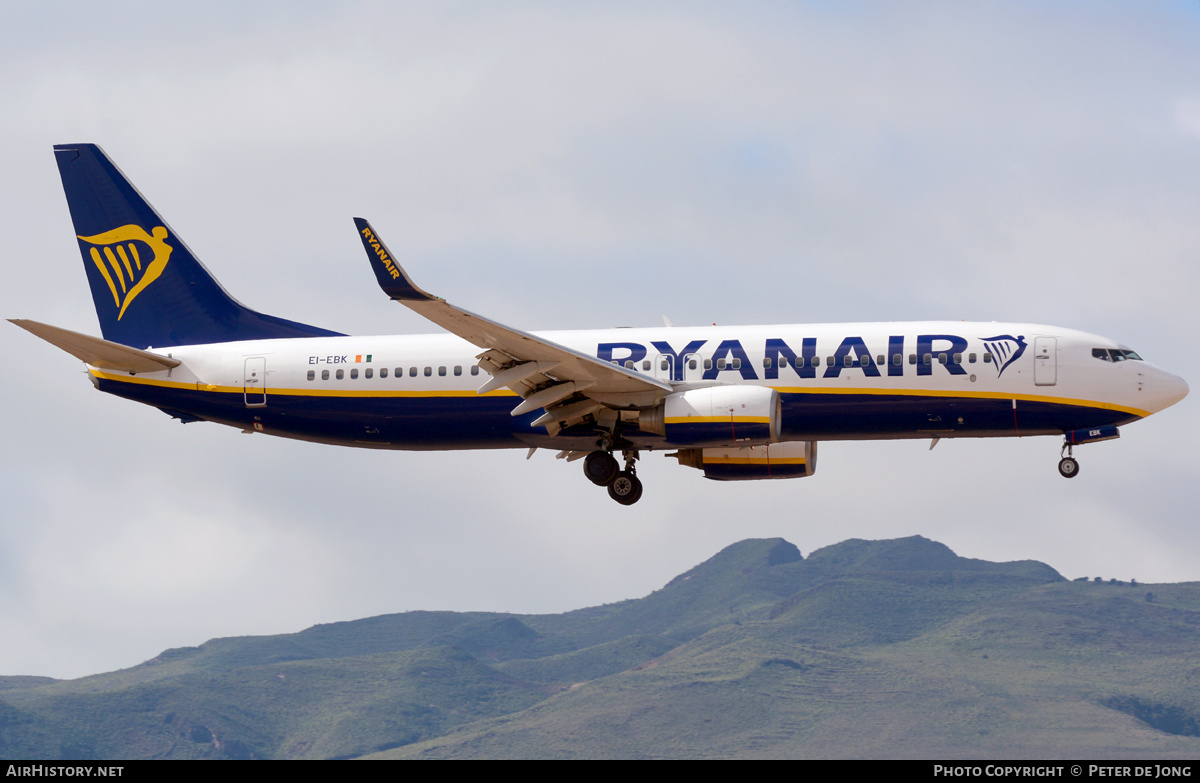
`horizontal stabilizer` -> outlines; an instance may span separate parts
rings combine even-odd
[[[153,372],[166,370],[181,365],[180,360],[133,348],[113,342],[30,320],[20,319],[8,319],[14,324],[69,353],[87,364],[98,368],[131,372]]]

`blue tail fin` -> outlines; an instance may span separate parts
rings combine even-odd
[[[92,144],[54,145],[55,154],[104,339],[138,348],[173,346],[258,339],[334,336],[338,333],[251,311],[228,295],[168,225],[99,148]]]

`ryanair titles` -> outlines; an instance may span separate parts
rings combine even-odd
[[[387,251],[382,244],[369,227],[363,227],[361,230],[365,241],[384,265],[392,279],[400,279],[400,273]]]
[[[969,342],[965,337],[948,334],[925,334],[908,339],[908,345],[915,346],[915,353],[905,354],[906,338],[902,335],[887,336],[887,352],[872,353],[862,336],[845,336],[833,352],[818,356],[817,337],[805,337],[790,344],[782,338],[767,338],[763,347],[762,380],[779,379],[781,368],[788,368],[801,378],[836,378],[843,372],[858,371],[866,377],[906,375],[906,365],[913,367],[917,376],[933,375],[936,364],[951,375],[965,375],[969,371],[962,365],[976,363],[980,357],[967,353]],[[711,348],[709,340],[694,340],[678,349],[665,341],[652,341],[649,346],[633,342],[609,342],[597,344],[597,355],[601,360],[623,365],[628,362],[635,366],[650,357],[659,371],[668,371],[673,381],[690,379],[717,380],[724,373],[737,373],[744,380],[759,380],[760,376],[740,340],[727,338]],[[994,369],[998,376],[1022,355],[1026,346],[1023,336],[999,335],[983,339],[982,363]],[[1004,352],[999,354],[997,346],[1003,346]]]

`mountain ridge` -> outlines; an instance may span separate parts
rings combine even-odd
[[[1186,733],[1200,723],[1200,701],[1191,679],[1200,669],[1200,584],[1156,586],[1152,596],[1127,585],[1067,581],[1050,566],[1035,561],[991,562],[960,557],[938,541],[912,536],[884,541],[847,540],[808,554],[781,538],[737,541],[644,597],[547,616],[484,612],[407,612],[313,626],[290,635],[216,638],[194,648],[174,648],[130,669],[62,682],[32,677],[0,677],[0,756],[51,758],[340,758],[379,754],[389,757],[893,757],[931,755],[948,758],[994,753],[1010,756],[1195,756],[1200,739]]]

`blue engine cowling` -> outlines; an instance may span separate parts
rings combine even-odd
[[[776,443],[752,447],[726,448],[680,449],[675,455],[681,464],[703,470],[706,478],[725,481],[797,478],[811,476],[815,472],[818,442],[812,441]]]

